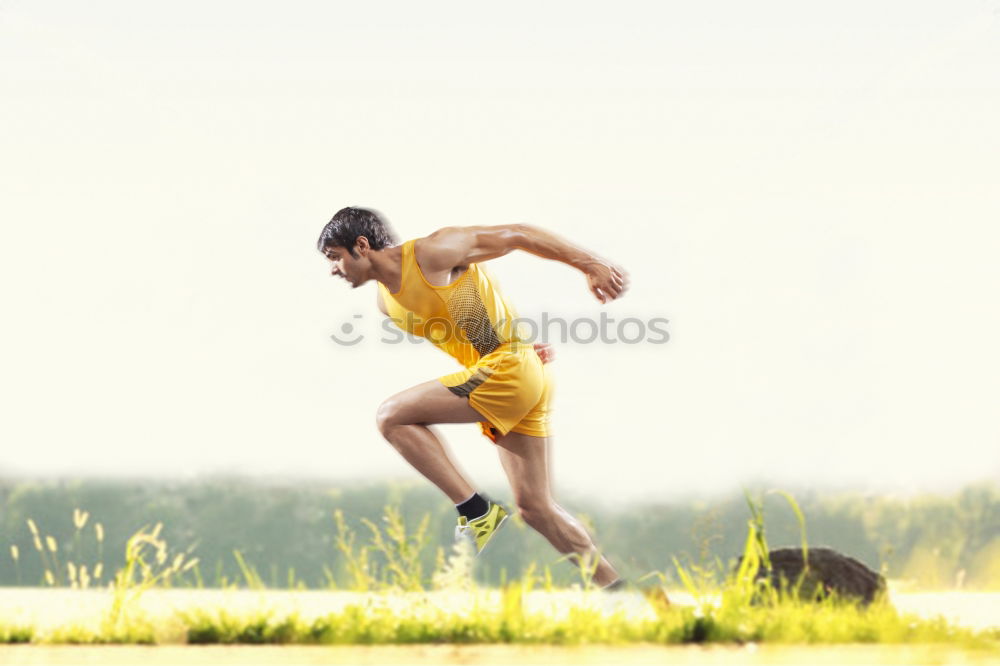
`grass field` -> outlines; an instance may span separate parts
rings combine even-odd
[[[387,599],[394,600],[398,608],[422,604],[423,599],[438,607],[462,612],[486,604],[498,605],[502,602],[500,590],[482,590],[477,593],[398,593],[390,595],[349,592],[227,589],[156,589],[145,592],[138,601],[137,610],[161,621],[174,614],[210,609],[249,614],[265,610],[277,615],[295,613],[306,621],[353,606],[371,607]],[[0,625],[26,624],[38,628],[42,633],[70,625],[97,626],[113,601],[110,592],[102,589],[76,590],[61,588],[2,588],[3,607],[0,611]],[[928,620],[940,617],[956,626],[982,630],[994,628],[1000,631],[1000,593],[978,592],[890,592],[890,603],[900,612]],[[571,607],[596,608],[606,615],[620,609],[630,618],[655,619],[657,614],[644,599],[637,595],[623,595],[619,598],[597,593],[587,594],[578,589],[549,592],[536,590],[524,595],[524,605],[527,612],[566,614]],[[679,607],[695,607],[695,599],[685,591],[671,590],[668,595],[671,602]]]
[[[611,594],[580,589],[529,590],[519,585],[501,589],[384,593],[226,589],[151,589],[135,597],[117,616],[117,624],[109,624],[115,609],[115,594],[109,589],[5,588],[0,616],[0,635],[8,642],[59,643],[250,643],[315,644],[428,643],[629,644],[649,642],[667,644],[716,642],[734,644],[769,643],[943,643],[992,651],[1000,647],[1000,593],[890,593],[889,604],[865,610],[843,605],[784,602],[774,607],[745,606],[728,609],[720,597],[695,598],[685,591],[669,591],[670,605],[663,608],[637,593]]]
[[[965,592],[898,592],[890,582],[888,602],[865,609],[831,600],[819,603],[783,598],[773,603],[747,603],[733,587],[696,595],[684,590],[669,590],[667,606],[637,592],[610,594],[577,586],[569,589],[533,588],[522,580],[500,589],[472,587],[452,590],[366,592],[252,589],[127,588],[125,597],[114,589],[4,588],[0,593],[0,642],[20,644],[0,645],[0,664],[310,664],[314,663],[413,664],[655,664],[1000,664],[1000,594]]]

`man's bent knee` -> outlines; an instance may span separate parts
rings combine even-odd
[[[376,412],[376,423],[379,431],[387,438],[390,430],[394,427],[402,424],[399,418],[400,410],[398,401],[393,398],[388,398],[380,404]]]
[[[533,499],[523,499],[517,502],[518,511],[525,523],[534,528],[549,523],[555,515],[555,505],[551,500]]]

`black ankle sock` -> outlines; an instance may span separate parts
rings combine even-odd
[[[473,494],[470,498],[459,504],[455,505],[460,515],[464,516],[469,520],[483,516],[488,511],[489,507],[488,501],[477,492]]]

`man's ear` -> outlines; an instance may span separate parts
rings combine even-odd
[[[352,250],[352,255],[356,257],[356,258],[365,256],[370,249],[370,246],[368,240],[365,236],[358,236],[355,242],[355,246]],[[355,253],[355,248],[357,248],[357,253]]]

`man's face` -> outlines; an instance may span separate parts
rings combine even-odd
[[[362,264],[366,261],[362,255],[356,258],[345,248],[341,247],[331,246],[324,249],[323,253],[332,263],[331,275],[347,280],[354,289],[365,281],[365,268]]]

